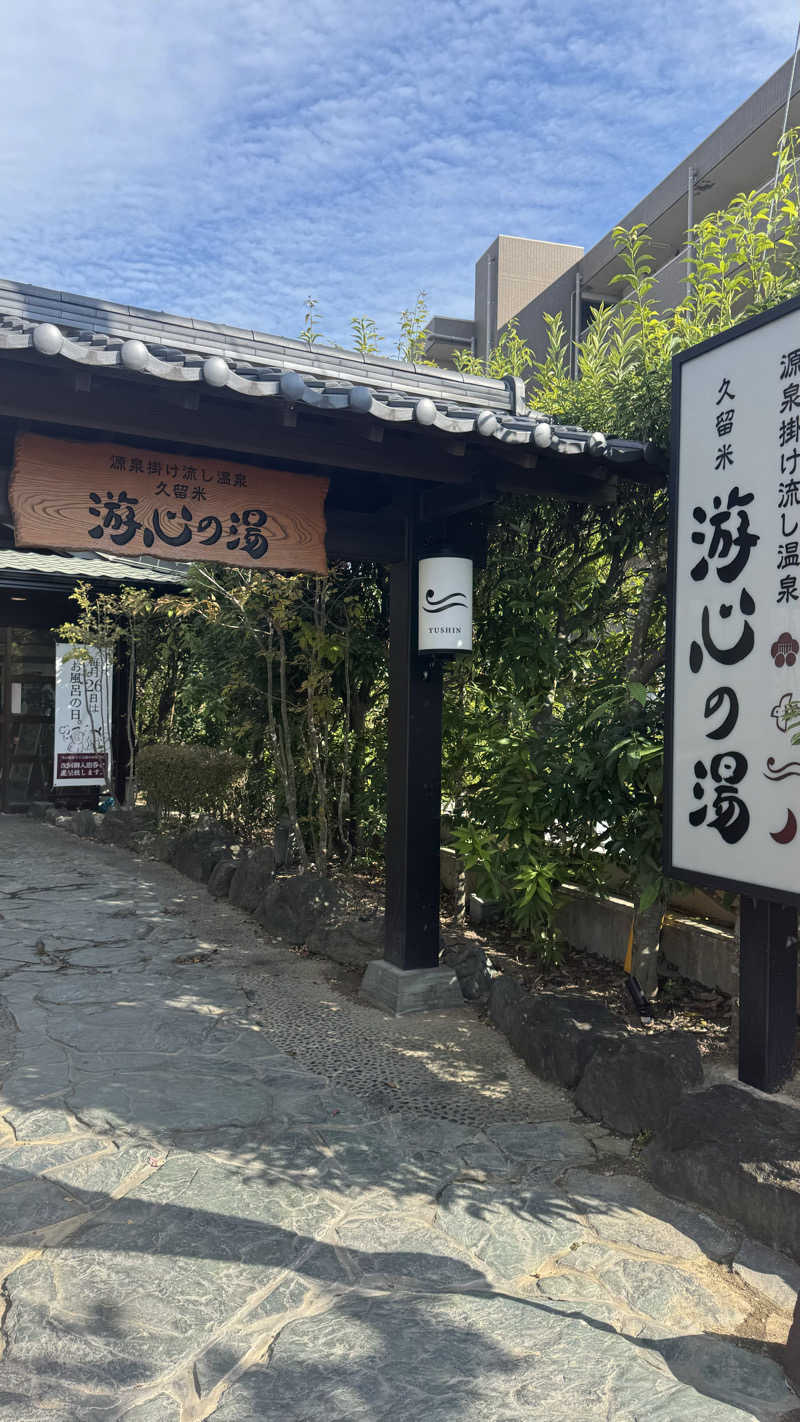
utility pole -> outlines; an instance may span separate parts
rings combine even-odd
[[[693,236],[694,214],[695,183],[697,175],[697,169],[691,164],[688,171],[687,211],[686,279],[685,286],[685,294],[687,301],[691,295],[694,260],[694,241]]]

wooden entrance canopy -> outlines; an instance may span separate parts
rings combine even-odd
[[[8,477],[21,436],[91,441],[172,452],[184,461],[229,461],[326,479],[325,546],[329,560],[368,560],[390,564],[390,684],[386,958],[401,969],[428,968],[438,964],[439,854],[441,727],[441,663],[433,666],[416,652],[417,561],[443,545],[482,564],[488,511],[496,496],[506,492],[594,503],[614,501],[619,480],[664,484],[659,453],[649,445],[553,424],[527,407],[521,379],[497,380],[359,354],[0,280],[0,466]],[[25,495],[23,466],[14,496]]]

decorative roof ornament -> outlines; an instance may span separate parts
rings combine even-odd
[[[126,307],[0,280],[0,351],[34,350],[40,355],[107,370],[118,369],[174,384],[189,383],[250,398],[279,399],[328,411],[347,411],[386,423],[406,423],[460,437],[475,435],[508,447],[521,446],[566,459],[577,454],[618,467],[645,463],[664,469],[663,455],[650,443],[616,438],[601,432],[557,425],[527,406],[523,381],[517,377],[493,379],[272,337],[249,331]]]
[[[48,356],[54,356],[62,350],[64,338],[58,327],[50,323],[43,323],[34,327],[31,336],[32,345],[39,353]]]
[[[220,388],[227,384],[230,374],[230,369],[226,361],[221,356],[211,356],[205,360],[202,369],[203,377],[206,382],[213,387]]]
[[[145,369],[149,359],[149,351],[142,340],[130,339],[124,342],[120,350],[120,358],[123,365],[127,368],[137,372]]]

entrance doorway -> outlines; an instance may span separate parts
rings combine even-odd
[[[49,799],[52,780],[53,727],[55,683],[54,661],[55,649],[53,635],[44,629],[13,627],[0,627],[0,811],[25,811],[32,801]]]

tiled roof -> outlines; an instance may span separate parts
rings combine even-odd
[[[498,380],[351,352],[25,285],[0,280],[0,350],[32,350],[45,357],[62,358],[91,369],[125,371],[179,384],[201,384],[256,399],[276,399],[326,410],[341,410],[391,423],[407,423],[461,436],[474,434],[510,446],[530,446],[552,455],[586,455],[613,466],[660,462],[659,453],[650,445],[556,424],[527,408],[523,381],[513,377]]]
[[[68,580],[73,584],[82,579],[120,584],[133,583],[159,587],[179,587],[184,581],[182,565],[174,563],[170,572],[153,564],[131,558],[123,560],[102,554],[57,553],[32,552],[0,547],[0,585],[19,576],[29,576]]]

